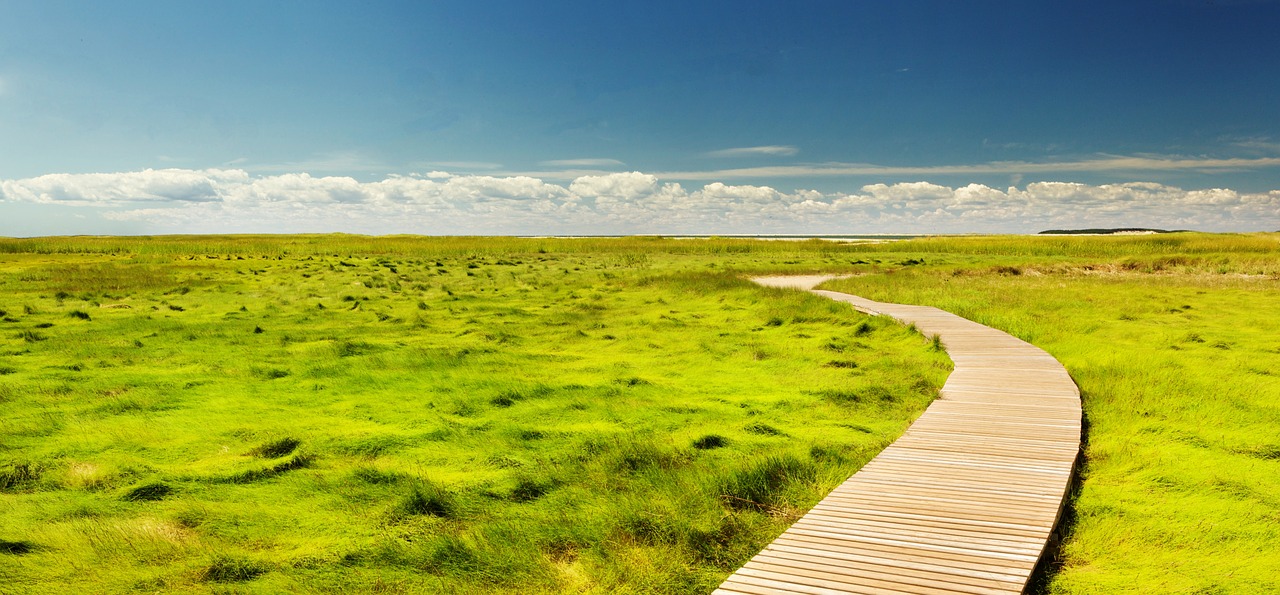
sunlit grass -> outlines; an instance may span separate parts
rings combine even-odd
[[[726,240],[576,240],[285,236],[281,237],[52,238],[0,242],[0,592],[656,592],[706,592],[901,432],[932,398],[949,365],[919,334],[818,297],[757,287],[739,278],[742,271],[845,269],[852,266],[854,246]]]
[[[1061,553],[1061,568],[1045,589],[1053,593],[1152,592],[1169,593],[1271,593],[1280,590],[1280,364],[1280,252],[1276,251],[1277,235],[1219,236],[1180,233],[1173,237],[1044,239],[1038,238],[966,239],[942,242],[950,247],[928,263],[829,283],[829,288],[883,300],[933,305],[1010,332],[1047,350],[1064,363],[1082,390],[1088,438],[1081,490],[1074,504],[1074,521]],[[937,247],[929,242],[903,242],[893,248],[921,252]]]

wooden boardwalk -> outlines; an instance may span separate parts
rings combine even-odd
[[[927,336],[939,334],[955,366],[936,401],[894,442],[725,581],[714,593],[726,595],[780,593],[832,594],[843,593],[1022,593],[1044,549],[1062,508],[1080,445],[1081,413],[1078,389],[1059,362],[1042,350],[1007,334],[935,308],[881,303],[838,292],[813,291],[872,314],[884,314],[914,325]],[[763,278],[761,284],[811,288],[819,278]]]

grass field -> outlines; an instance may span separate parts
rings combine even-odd
[[[931,399],[949,366],[922,336],[815,297],[750,286],[740,275],[769,271],[854,273],[828,287],[887,301],[936,305],[1028,340],[1060,358],[1082,389],[1087,427],[1082,479],[1067,514],[1065,542],[1038,589],[1051,593],[1268,593],[1280,591],[1280,312],[1280,234],[941,238],[864,245],[739,240],[392,238],[345,236],[0,239],[0,591],[167,592],[705,592],[893,438]]]
[[[1008,238],[923,240],[892,245],[927,263],[829,283],[826,287],[882,300],[933,305],[1014,334],[1041,347],[1062,361],[1080,387],[1088,429],[1082,476],[1056,572],[1041,587],[1049,593],[1280,593],[1280,233],[1237,236],[1177,234],[1120,238]]]
[[[818,242],[364,238],[351,236],[0,239],[0,592],[250,592],[275,593],[706,592],[896,436],[935,396],[950,364],[923,336],[816,297],[752,286],[736,274],[742,271],[836,269],[866,261],[853,248]]]

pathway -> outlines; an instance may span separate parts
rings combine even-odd
[[[806,289],[872,314],[883,314],[914,325],[927,336],[938,334],[955,365],[937,400],[894,442],[725,581],[714,593],[723,595],[789,593],[827,594],[848,593],[1022,593],[1061,512],[1081,440],[1081,411],[1078,389],[1061,364],[1041,349],[1007,334],[932,307],[881,303],[838,292],[811,290],[828,277],[762,277],[754,280],[765,285]]]

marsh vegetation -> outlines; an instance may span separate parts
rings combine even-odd
[[[0,593],[30,592],[707,592],[818,499],[896,437],[935,395],[950,365],[921,335],[817,297],[751,285],[738,272],[848,266],[848,246],[740,241],[438,239],[302,237],[0,240],[0,408]]]
[[[867,245],[739,240],[395,238],[339,236],[0,239],[0,593],[37,590],[224,592],[706,592],[896,436],[933,397],[949,366],[932,339],[817,297],[751,286],[741,276],[761,272],[842,272],[856,275],[826,286],[876,299],[937,306],[1022,337],[1058,357],[1081,386],[1087,425],[1081,480],[1068,509],[1065,539],[1038,588],[1048,593],[1153,592],[1264,593],[1280,590],[1280,317],[1280,235],[1178,234],[1152,236],[937,238]]]
[[[1087,430],[1080,484],[1068,511],[1065,540],[1038,588],[1050,593],[1274,593],[1280,588],[1280,343],[1280,234],[1223,235],[1170,234],[1137,237],[932,239],[893,245],[894,249],[928,253],[928,263],[829,283],[826,287],[878,299],[932,305],[1009,332],[1048,351],[1064,364],[1081,389]]]

